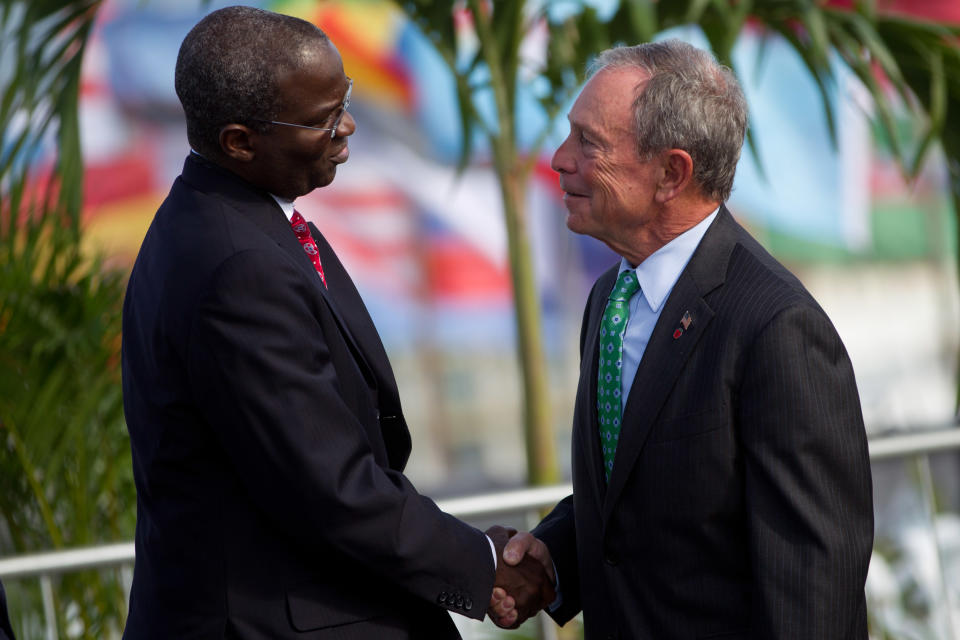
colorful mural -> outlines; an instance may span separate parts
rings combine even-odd
[[[298,207],[326,234],[367,296],[388,341],[406,334],[409,318],[420,316],[424,308],[458,316],[456,339],[512,341],[509,279],[498,189],[478,138],[476,162],[459,177],[454,169],[462,141],[452,80],[432,47],[391,2],[367,0],[338,1],[278,0],[254,4],[311,20],[328,33],[337,46],[355,86],[353,111],[359,128],[351,139],[352,155],[332,185],[304,197]],[[830,140],[817,91],[795,53],[773,41],[760,52],[757,34],[747,33],[734,51],[751,107],[751,128],[757,142],[757,157],[745,150],[730,206],[773,250],[792,260],[842,256],[915,257],[942,250],[929,230],[929,219],[946,214],[941,177],[935,170],[922,177],[904,204],[902,178],[875,142],[857,83],[838,66],[836,94],[838,139]],[[85,63],[81,110],[86,163],[85,212],[90,242],[123,263],[132,260],[151,217],[188,153],[179,104],[173,90],[173,69],[180,41],[202,14],[228,2],[108,0],[100,13],[98,28]],[[547,309],[573,287],[580,301],[592,277],[615,259],[606,247],[567,232],[555,174],[549,168],[550,153],[566,133],[561,117],[541,154],[530,196],[534,249]],[[517,112],[524,145],[546,126],[529,86],[522,87]],[[701,34],[688,29],[667,33],[702,44]],[[882,241],[891,225],[898,240],[914,238],[910,243]],[[456,25],[468,39],[469,23],[456,14]],[[940,2],[938,12],[954,5]]]

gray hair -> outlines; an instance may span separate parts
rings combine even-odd
[[[245,6],[232,6],[212,12],[191,29],[180,47],[175,70],[175,89],[185,112],[188,139],[194,150],[209,157],[220,156],[219,134],[222,127],[232,123],[244,124],[260,132],[270,126],[265,121],[275,120],[282,106],[277,80],[282,73],[302,67],[304,46],[328,41],[327,36],[315,26],[301,19]]]
[[[725,201],[730,195],[747,125],[747,104],[740,86],[731,70],[717,63],[711,55],[680,40],[672,39],[665,41],[613,48],[602,52],[591,64],[588,71],[591,75],[606,68],[640,68],[651,77],[634,101],[637,148],[641,158],[648,159],[658,152],[668,149],[681,149],[689,153],[693,161],[694,179],[704,194],[712,200]]]

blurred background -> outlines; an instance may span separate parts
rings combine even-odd
[[[363,295],[393,363],[415,447],[406,472],[421,491],[440,500],[520,488],[538,479],[529,467],[524,425],[529,423],[518,356],[515,298],[495,139],[474,127],[465,156],[461,86],[434,40],[393,1],[277,0],[245,3],[301,17],[319,25],[337,45],[355,89],[350,110],[357,122],[350,158],[331,185],[298,200],[298,210],[316,223],[341,257]],[[87,5],[95,10],[78,85],[82,199],[76,204],[79,255],[57,292],[38,299],[11,287],[0,305],[0,565],[18,638],[117,638],[130,567],[59,573],[40,581],[38,572],[3,573],[3,560],[29,553],[130,541],[135,519],[135,499],[116,380],[117,308],[107,299],[121,289],[148,225],[188,153],[183,116],[173,88],[173,68],[181,39],[203,14],[232,2],[107,0]],[[750,103],[753,148],[744,150],[729,207],[737,219],[800,278],[831,316],[853,359],[870,441],[955,428],[960,317],[957,275],[957,220],[951,198],[949,163],[936,143],[908,181],[897,142],[921,140],[930,121],[916,116],[917,104],[891,97],[890,120],[881,124],[870,86],[836,53],[823,59],[833,82],[825,93],[794,44],[747,18],[728,51]],[[549,167],[552,152],[567,133],[565,114],[584,69],[560,80],[569,88],[551,114],[542,104],[557,97],[537,70],[548,65],[549,22],[583,12],[581,2],[536,3],[521,53],[515,102],[516,146],[530,173],[522,205],[539,307],[549,432],[558,467],[537,481],[568,482],[571,418],[579,364],[579,333],[584,301],[595,277],[619,259],[602,243],[569,233],[556,176]],[[960,448],[908,456],[895,447],[874,459],[876,546],[867,585],[873,638],[960,639]],[[32,177],[20,193],[4,182],[5,238],[14,238],[19,199],[48,190],[44,175],[61,170],[65,142],[51,126],[26,155],[10,134],[28,126],[30,113],[6,118],[2,159]],[[960,3],[905,1],[885,3],[894,14],[960,25]],[[458,55],[468,57],[480,47],[466,3],[444,3]],[[19,2],[7,1],[0,43],[0,79],[16,81],[14,37]],[[514,635],[458,618],[465,638],[557,636],[550,624],[530,622]],[[470,96],[476,122],[497,122],[493,91],[480,82]],[[35,267],[24,276],[21,255],[11,248],[0,259],[7,287],[39,276]],[[655,32],[709,48],[712,43],[694,23]],[[621,9],[619,1],[586,3],[601,24]],[[522,510],[489,519],[530,527]],[[94,358],[80,347],[99,344]],[[35,257],[51,253],[38,241]]]

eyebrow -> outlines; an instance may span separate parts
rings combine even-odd
[[[570,125],[578,128],[599,141],[605,141],[604,137],[600,133],[600,132],[589,125],[572,119],[570,113],[568,113],[567,118]]]
[[[320,105],[317,107],[318,111],[313,112],[311,119],[317,122],[321,122],[326,120],[339,111],[347,91],[344,92],[336,101],[329,105]]]
[[[328,119],[338,111],[342,103],[342,97],[340,100],[331,105],[318,105],[317,110],[313,114],[313,119],[316,121],[323,121]]]

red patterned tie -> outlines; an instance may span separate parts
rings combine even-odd
[[[312,236],[308,226],[305,220],[301,214],[295,210],[291,219],[291,225],[293,230],[320,277],[326,288],[327,284],[321,263],[317,246]]]

